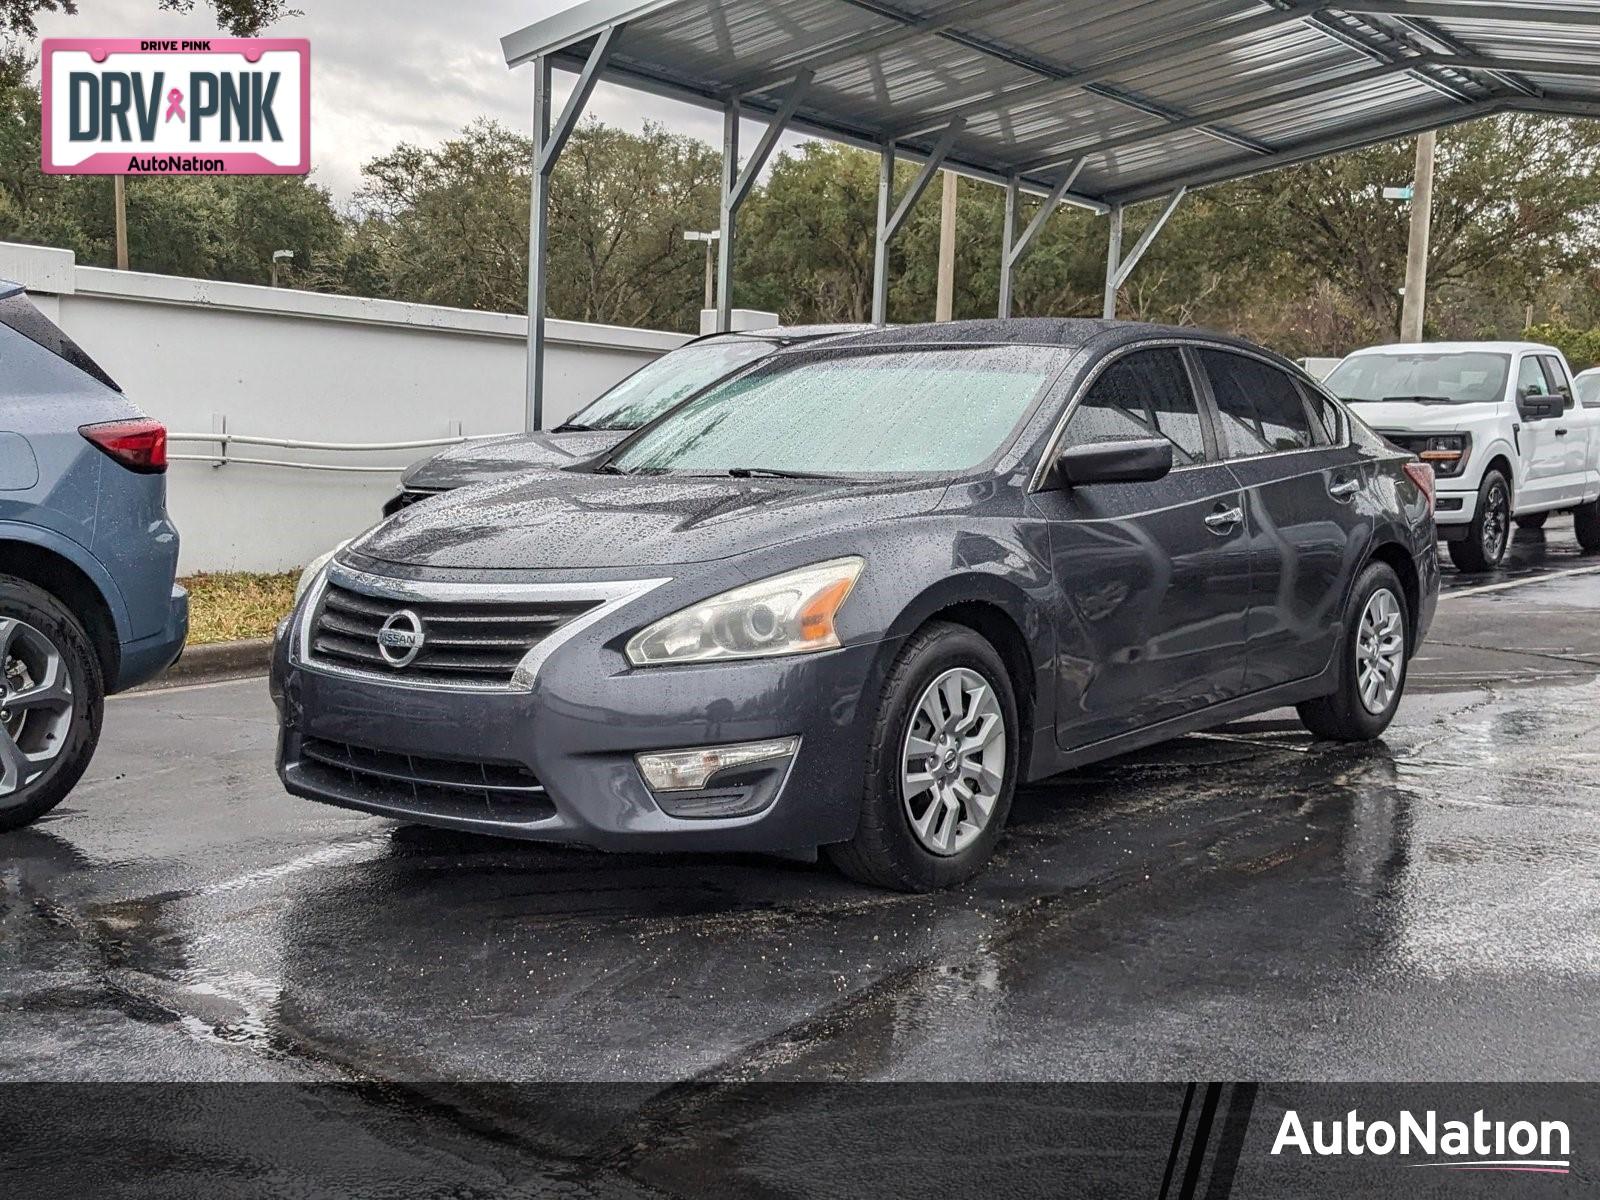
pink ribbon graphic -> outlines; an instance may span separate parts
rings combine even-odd
[[[174,88],[168,94],[169,105],[165,118],[165,122],[169,122],[175,117],[181,121],[187,120],[182,106],[183,94],[180,89]]]

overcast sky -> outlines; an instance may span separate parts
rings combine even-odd
[[[507,70],[500,50],[499,37],[567,5],[566,0],[292,0],[306,15],[279,23],[270,33],[310,38],[312,51],[313,178],[344,202],[359,185],[361,165],[405,140],[431,146],[480,117],[492,117],[522,132],[531,124],[531,69]],[[203,0],[191,16],[160,12],[156,0],[79,0],[79,15],[43,14],[38,21],[41,36],[200,37],[217,34],[213,12]],[[602,85],[587,111],[612,124],[637,131],[647,115],[673,130],[720,143],[720,117],[705,110]],[[563,98],[572,76],[556,72],[556,89]]]

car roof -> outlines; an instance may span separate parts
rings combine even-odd
[[[688,344],[703,344],[725,339],[730,340],[759,340],[791,344],[871,330],[873,326],[866,324],[819,324],[805,325],[777,326],[704,335]]]
[[[1350,357],[1388,354],[1392,355],[1419,352],[1434,354],[1467,353],[1475,352],[1513,354],[1523,352],[1560,353],[1556,347],[1541,343],[1521,341],[1464,341],[1460,342],[1432,342],[1391,344],[1366,348],[1353,352]]]
[[[1238,349],[1265,355],[1298,372],[1302,368],[1277,353],[1232,335],[1196,328],[1129,321],[1082,318],[1011,318],[878,327],[834,339],[829,348],[895,347],[1025,345],[1075,350],[1091,347],[1104,351],[1135,343],[1168,338],[1211,343],[1222,349]]]

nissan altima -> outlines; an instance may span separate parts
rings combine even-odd
[[[395,515],[318,570],[277,640],[273,676],[282,781],[294,795],[418,823],[613,849],[822,853],[855,880],[902,890],[936,889],[968,879],[994,851],[1018,783],[1286,704],[1319,738],[1373,740],[1391,723],[1435,606],[1439,581],[1431,468],[1382,440],[1296,367],[1243,341],[1187,330],[1101,321],[1022,320],[886,329],[779,352],[695,397],[579,471],[476,486]]]

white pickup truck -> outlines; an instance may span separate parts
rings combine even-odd
[[[1585,387],[1582,398],[1563,354],[1548,345],[1514,342],[1397,344],[1360,351],[1343,360],[1323,385],[1350,403],[1369,426],[1434,466],[1437,478],[1437,524],[1455,565],[1464,572],[1495,570],[1505,555],[1513,520],[1525,527],[1540,527],[1551,512],[1574,511],[1578,540],[1585,551],[1600,550],[1600,399]]]

